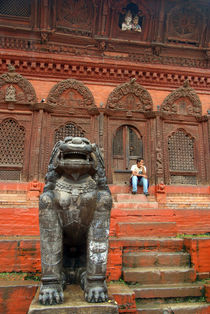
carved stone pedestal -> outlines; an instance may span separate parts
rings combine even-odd
[[[118,309],[117,305],[113,300],[103,303],[88,303],[85,301],[83,292],[81,288],[77,285],[68,285],[64,292],[64,303],[57,305],[48,305],[44,306],[39,303],[38,299],[39,293],[39,288],[31,304],[29,309],[28,314],[42,314],[40,313],[49,314],[67,314],[72,313],[77,314],[75,313],[82,314],[100,314],[104,313],[109,314],[114,314],[118,313]]]

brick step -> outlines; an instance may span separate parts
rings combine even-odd
[[[137,287],[135,287],[129,286],[135,293],[136,300],[137,299],[157,299],[161,298],[165,299],[170,298],[176,298],[197,297],[202,297],[204,294],[204,285],[201,283],[180,283],[182,284],[178,284],[164,285],[165,284],[157,285],[144,285]]]
[[[196,204],[191,203],[189,204],[180,204],[182,203],[178,204],[174,204],[170,203],[172,204],[167,204],[164,206],[161,205],[162,208],[166,208],[177,209],[189,209],[193,210],[200,209],[210,210],[210,205],[209,203],[207,204],[203,204],[205,203],[201,204],[202,203]]]
[[[167,202],[193,202],[191,201],[197,202],[201,201],[206,202],[210,202],[210,197],[208,196],[201,196],[193,197],[195,196],[190,197],[186,196],[168,197],[168,195],[166,198]]]
[[[132,202],[113,202],[113,208],[126,209],[132,208],[133,210],[134,208],[137,209],[145,208],[149,209],[154,208],[152,209],[158,208],[158,203],[156,202],[137,202],[139,201],[135,202],[134,201]]]
[[[131,223],[125,222],[120,222],[116,224],[116,236],[119,237],[128,236],[126,237],[141,236],[160,236],[158,237],[165,236],[176,236],[177,234],[176,227],[176,223],[172,222],[129,222]]]
[[[11,208],[10,207],[4,208],[0,207],[0,235],[10,236],[17,235],[39,235],[39,226],[38,207],[28,207],[24,208],[21,204],[21,207],[17,207]]]
[[[27,197],[26,193],[4,193],[0,192],[0,200],[3,201],[17,201],[17,199],[20,200],[25,200],[26,202],[26,197]]]
[[[206,314],[210,313],[210,304],[203,302],[198,302],[193,303],[189,302],[184,302],[186,303],[176,303],[162,304],[158,305],[156,304],[142,305],[138,305],[137,309],[137,313],[146,314],[174,314]]]
[[[3,272],[41,272],[40,246],[40,240],[38,236],[36,237],[0,237],[0,271]]]
[[[163,238],[153,237],[148,238],[146,237],[132,237],[128,238],[127,236],[125,237],[120,238],[114,237],[110,237],[109,239],[109,243],[110,247],[123,247],[123,249],[124,253],[133,252],[139,252],[139,251],[143,252],[154,251],[154,252],[159,251],[166,252],[164,251],[171,252],[179,252],[184,250],[184,239],[180,238],[162,237]]]
[[[28,311],[29,307],[38,287],[39,283],[35,281],[1,281],[0,279],[0,313],[5,314],[26,314]]]
[[[130,253],[124,253],[123,256],[123,266],[126,267],[141,267],[162,266],[170,266],[168,267],[175,266],[189,266],[190,260],[190,256],[188,253],[180,252],[132,252]]]
[[[133,290],[129,288],[126,284],[113,282],[108,284],[108,289],[109,297],[114,299],[117,302],[118,308],[119,313],[134,313],[136,314],[136,305],[135,294]]]
[[[117,194],[113,195],[113,197],[114,201],[119,202],[146,202],[151,201],[152,198],[153,202],[155,199],[153,195],[152,197],[150,196],[148,197],[143,194],[134,194],[136,195],[132,194],[124,193],[122,194]]]
[[[123,271],[123,277],[124,281],[129,283],[152,284],[172,284],[184,282],[193,282],[196,278],[196,274],[195,270],[187,267],[141,267],[137,268],[124,268]]]
[[[117,208],[112,208],[111,213],[111,219],[115,219],[119,220],[123,218],[124,217],[128,219],[132,218],[138,219],[138,218],[142,220],[143,221],[147,220],[158,221],[162,221],[166,222],[166,220],[173,221],[174,221],[174,211],[171,209],[166,208],[164,209],[153,209],[137,208],[139,209],[133,208],[121,208],[123,209]]]

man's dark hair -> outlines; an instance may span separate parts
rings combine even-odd
[[[136,161],[136,163],[140,162],[142,159],[144,162],[144,158],[138,158]]]

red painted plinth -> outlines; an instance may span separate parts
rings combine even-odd
[[[37,283],[28,281],[12,282],[5,281],[0,283],[0,313],[5,314],[25,314],[27,313],[32,300],[36,292],[37,288]]]
[[[208,238],[189,238],[191,239],[185,238],[184,240],[184,244],[186,248],[186,250],[190,253],[191,257],[191,261],[198,275],[200,274],[200,279],[203,278],[209,278],[210,276],[210,257],[209,259],[210,251],[210,238],[206,237]]]

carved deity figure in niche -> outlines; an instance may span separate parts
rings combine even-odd
[[[130,11],[128,11],[125,17],[125,20],[122,24],[122,29],[123,31],[128,30],[132,30],[132,15]]]
[[[141,32],[142,30],[140,25],[139,24],[139,18],[137,14],[133,19],[132,28],[134,31]]]
[[[142,11],[137,8],[139,7],[135,4],[133,3],[129,3],[126,8],[123,8],[121,14],[120,12],[119,21],[119,27],[120,27],[122,31],[130,31],[141,32],[142,30],[142,22],[143,18]]]
[[[9,101],[14,102],[16,101],[16,89],[11,85],[7,87],[5,97],[5,101]]]
[[[40,235],[41,243],[42,283],[40,290],[39,299],[40,303],[44,305],[62,303],[64,298],[63,291],[65,284],[79,282],[84,291],[84,297],[87,302],[104,302],[108,300],[108,295],[106,283],[106,267],[108,251],[108,243],[110,211],[112,206],[112,199],[110,191],[106,181],[104,161],[99,147],[95,144],[91,144],[87,138],[81,137],[74,137],[68,136],[62,141],[58,141],[53,150],[49,164],[44,191],[40,197],[39,210]]]

